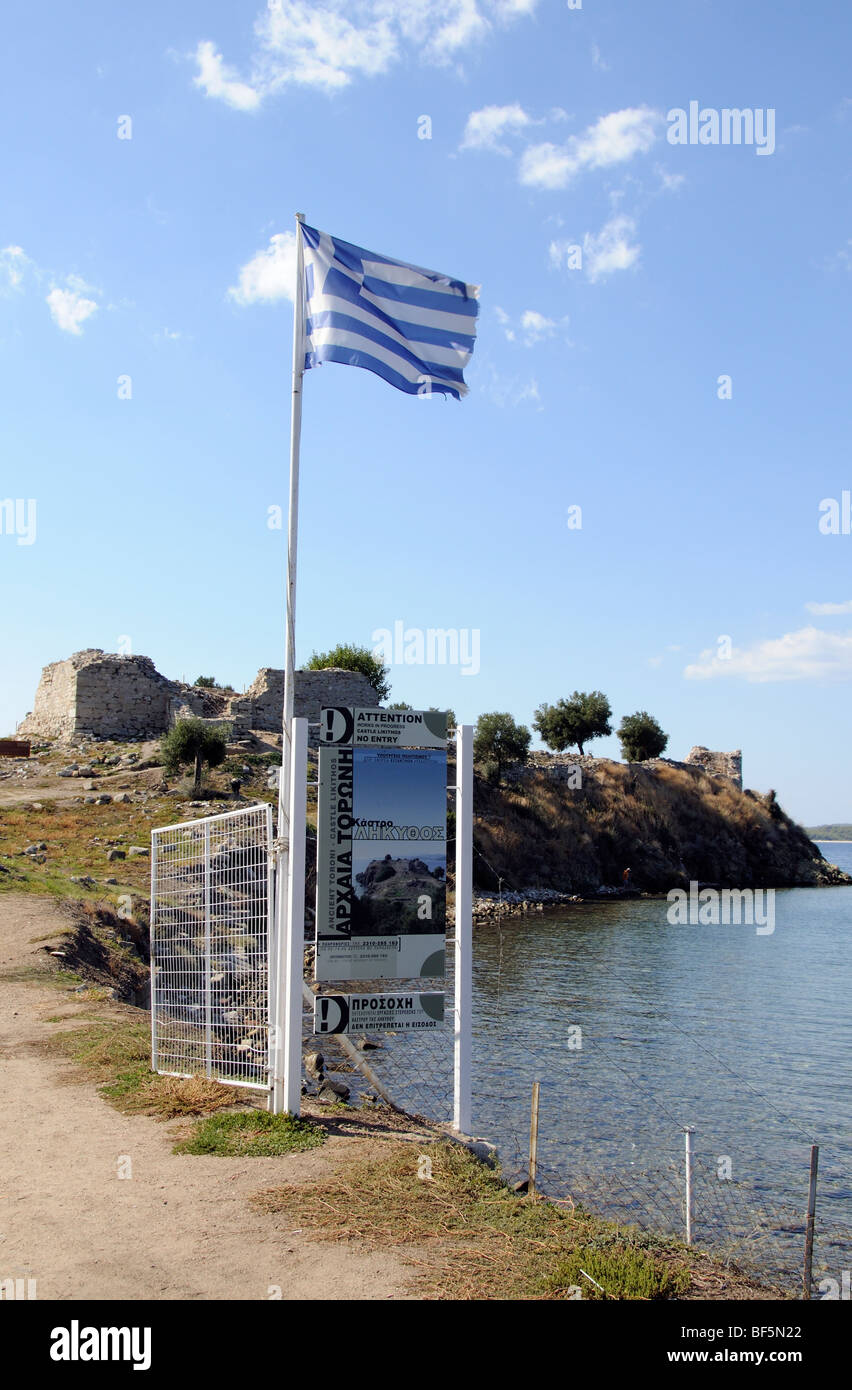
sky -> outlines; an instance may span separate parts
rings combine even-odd
[[[6,9],[0,104],[4,131],[0,212],[0,579],[4,633],[0,731],[12,732],[30,708],[42,666],[88,646],[147,655],[172,679],[208,674],[243,689],[261,666],[282,666],[295,212],[326,233],[481,286],[477,340],[464,401],[406,396],[367,371],[327,362],[304,382],[296,663],[343,640],[373,648],[381,631],[455,630],[467,660],[391,664],[392,699],[454,709],[461,723],[503,709],[528,725],[537,706],[583,690],[604,690],[615,718],[648,709],[669,733],[668,756],[682,759],[693,745],[742,750],[745,785],[769,790],[803,823],[852,820],[850,752],[842,730],[852,677],[849,332],[852,284],[850,10],[824,0],[685,0],[640,5],[631,0],[341,0],[76,6],[11,2]],[[590,750],[619,757],[615,735]]]

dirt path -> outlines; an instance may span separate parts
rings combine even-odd
[[[49,982],[18,983],[2,976],[5,971],[34,965],[39,957],[34,941],[60,924],[54,905],[45,899],[5,894],[0,895],[0,1278],[35,1278],[38,1299],[268,1299],[278,1289],[283,1300],[410,1298],[411,1270],[401,1255],[369,1252],[352,1243],[336,1246],[308,1242],[299,1231],[283,1231],[247,1203],[248,1194],[276,1183],[306,1181],[326,1173],[364,1140],[331,1137],[322,1149],[277,1158],[249,1159],[177,1156],[171,1152],[174,1127],[143,1116],[123,1116],[98,1096],[92,1085],[75,1080],[70,1065],[42,1053],[38,1044],[59,1026],[43,1019],[59,1011],[61,997]],[[132,1178],[118,1178],[121,1158],[131,1159]]]

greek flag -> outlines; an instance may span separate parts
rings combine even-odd
[[[407,394],[444,394],[460,399],[468,390],[462,375],[474,349],[479,287],[363,249],[301,224],[303,239],[305,314],[304,321],[305,369],[330,361],[366,368]]]

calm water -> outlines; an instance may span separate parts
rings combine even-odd
[[[585,904],[557,913],[475,930],[475,1128],[499,1143],[505,1163],[525,1166],[531,1083],[541,1081],[541,1160],[552,1192],[593,1193],[616,1215],[651,1220],[656,1212],[676,1228],[682,1203],[683,1125],[695,1126],[697,1240],[708,1239],[765,1217],[764,1245],[774,1243],[777,1270],[800,1263],[800,1216],[806,1199],[810,1142],[821,1144],[818,1218],[823,1232],[818,1261],[826,1271],[851,1253],[843,1241],[852,1227],[852,966],[852,888],[778,890],[774,934],[758,937],[753,926],[670,926],[664,901]],[[852,873],[852,844],[821,845],[825,857]],[[582,1028],[582,1049],[569,1048],[570,1024]],[[734,1181],[719,1180],[720,1165]]]

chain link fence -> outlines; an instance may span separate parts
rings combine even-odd
[[[321,1071],[348,1086],[354,1100],[374,1095],[402,1110],[436,1124],[451,1124],[453,1117],[453,1063],[454,1058],[453,975],[445,980],[445,1020],[433,1029],[368,1032],[346,1038],[331,1034],[316,1036],[313,1032],[313,1002],[315,994],[336,992],[337,987],[310,982],[305,991],[303,1018],[303,1053],[306,1060],[319,1052],[323,1059]],[[395,980],[390,987],[387,980],[358,981],[358,992],[368,993],[428,991],[443,988],[440,980]],[[305,1081],[311,1090],[322,1089],[316,1065],[312,1060],[305,1065]],[[446,949],[448,968],[452,968],[454,942],[448,937]]]

